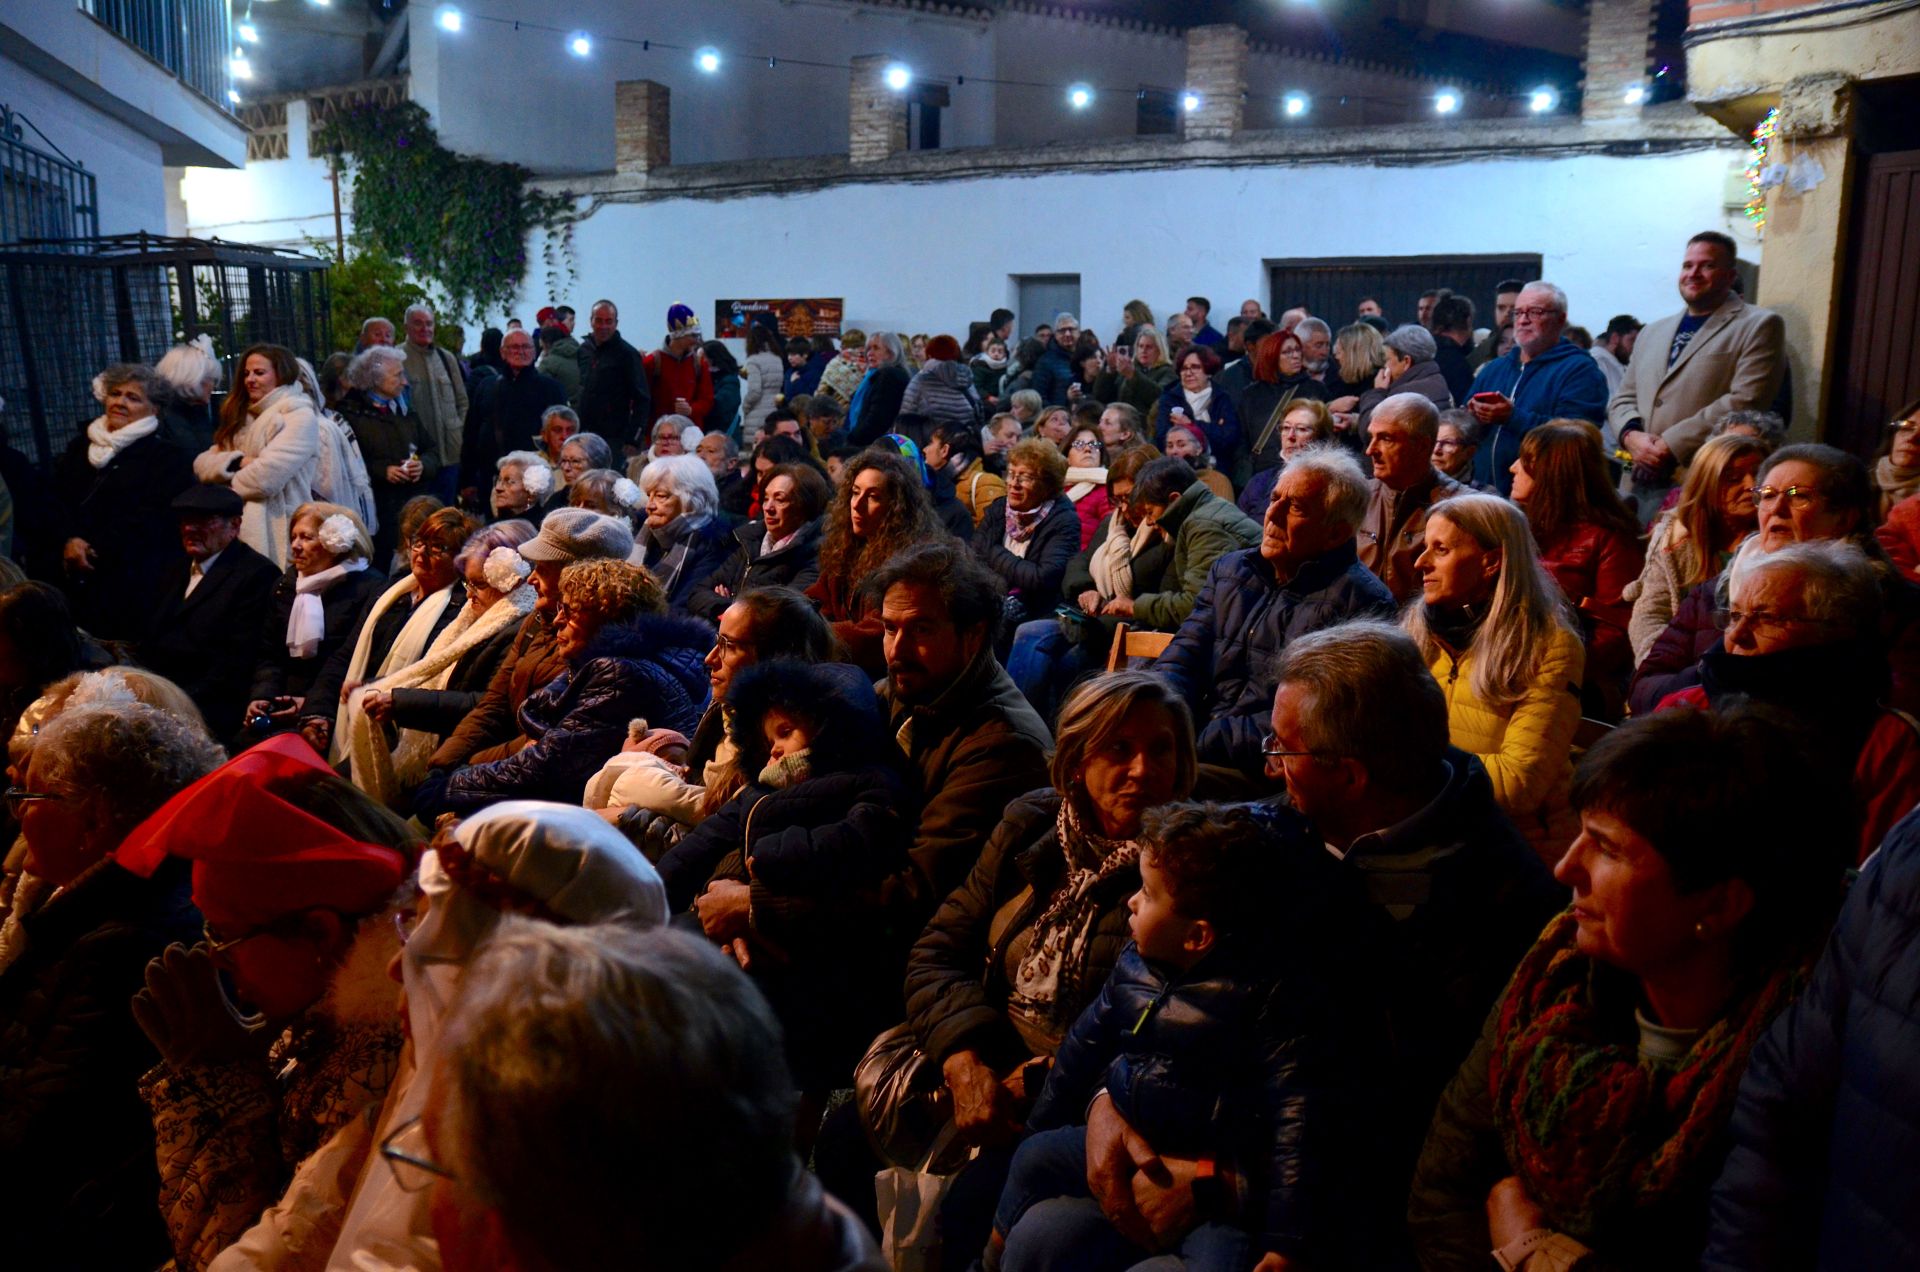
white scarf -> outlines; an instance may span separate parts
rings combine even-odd
[[[1183,388],[1182,392],[1188,405],[1188,414],[1196,421],[1212,422],[1209,407],[1214,391],[1211,383],[1197,393],[1188,391]]]
[[[290,615],[286,636],[286,644],[291,656],[298,658],[314,657],[325,634],[325,619],[322,595],[334,585],[349,574],[366,569],[368,564],[365,558],[357,558],[349,562],[338,564],[311,575],[301,575],[296,577],[296,595]]]
[[[1065,492],[1070,501],[1076,504],[1094,489],[1104,487],[1107,480],[1107,470],[1103,468],[1069,466],[1065,479],[1068,484]]]
[[[417,584],[410,574],[390,586],[373,606],[360,628],[342,686],[359,686],[368,679],[416,661],[426,647],[430,633],[449,602],[451,584],[418,602],[378,668],[370,671],[371,645],[376,624],[388,609],[416,594]],[[359,697],[357,688],[353,694],[343,692],[336,714],[329,759],[336,764],[344,755],[345,739],[349,721],[349,699]]]
[[[1149,542],[1154,530],[1152,524],[1144,522],[1133,533],[1130,539],[1124,532],[1124,523],[1115,516],[1106,538],[1090,558],[1089,569],[1102,601],[1123,596],[1132,598],[1132,560]]]
[[[156,431],[159,425],[158,417],[148,416],[130,422],[116,430],[109,430],[104,414],[88,425],[86,433],[89,442],[88,457],[91,467],[102,470],[125,448]]]
[[[336,749],[343,743],[352,781],[372,798],[389,805],[423,778],[438,737],[424,730],[400,729],[396,745],[389,750],[382,728],[358,705],[365,692],[402,688],[445,689],[459,661],[470,651],[496,636],[505,627],[518,626],[533,609],[536,595],[530,585],[522,584],[476,616],[470,604],[441,632],[422,656],[384,671],[380,678],[347,696],[341,705],[344,722],[336,731]]]

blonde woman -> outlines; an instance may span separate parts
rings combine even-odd
[[[306,729],[316,750],[325,753],[329,742],[322,717],[310,717],[320,723],[311,729],[303,718],[305,701],[330,656],[353,634],[362,605],[385,589],[385,578],[368,568],[372,549],[369,533],[356,514],[341,505],[310,501],[293,510],[288,521],[290,567],[273,589],[268,631],[244,714],[243,745],[295,727]]]
[[[1424,549],[1416,561],[1423,591],[1405,610],[1401,623],[1419,645],[1448,702],[1451,743],[1483,760],[1498,803],[1549,864],[1557,860],[1579,829],[1570,809],[1571,746],[1579,718],[1585,655],[1583,642],[1538,554],[1526,518],[1515,505],[1497,496],[1463,493],[1434,506],[1427,518]]]
[[[1328,379],[1329,408],[1337,414],[1356,412],[1358,397],[1374,387],[1376,377],[1386,364],[1386,347],[1383,335],[1370,324],[1357,322],[1340,330],[1336,337],[1333,352],[1336,373]]]
[[[1690,463],[1677,505],[1654,524],[1642,573],[1623,590],[1622,597],[1633,605],[1627,628],[1636,666],[1644,659],[1672,619],[1682,599],[1692,588],[1717,577],[1740,543],[1757,525],[1756,474],[1772,448],[1764,440],[1739,434],[1726,434],[1705,442]]]

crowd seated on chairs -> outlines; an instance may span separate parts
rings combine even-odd
[[[1027,334],[1003,310],[959,336],[878,331],[791,340],[756,321],[744,364],[677,303],[656,353],[625,344],[610,300],[575,346],[571,310],[542,312],[538,371],[524,330],[508,330],[471,361],[432,351],[429,307],[366,324],[367,348],[311,366],[274,344],[102,370],[99,417],[58,435],[0,573],[0,734],[10,741],[0,928],[0,1216],[20,1267],[353,1268],[1227,1269],[1231,1272],[1905,1266],[1920,1257],[1914,842],[1920,831],[1919,413],[1903,410],[1872,463],[1823,443],[1781,444],[1779,322],[1655,322],[1607,401],[1601,363],[1564,335],[1573,298],[1548,281],[1511,281],[1483,334],[1465,297],[1435,293],[1414,322],[1243,306],[1223,333],[1198,295],[1162,322],[1135,300],[1107,344],[1070,312]],[[1731,304],[1731,242],[1710,231],[1687,245],[1680,292],[1694,318]]]

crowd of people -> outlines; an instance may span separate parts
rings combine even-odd
[[[1225,1269],[1839,1268],[1919,1262],[1920,1102],[1910,1081],[1920,871],[1920,402],[1891,422],[1875,460],[1786,436],[1782,323],[1737,295],[1733,241],[1708,231],[1684,245],[1677,315],[1584,337],[1552,282],[1502,282],[1483,325],[1473,298],[1437,288],[1398,326],[1367,298],[1351,322],[1246,302],[1221,331],[1201,296],[1164,322],[1134,300],[1107,343],[1066,312],[1019,340],[1004,309],[956,334],[750,332],[742,360],[676,303],[652,352],[626,342],[612,301],[487,331],[472,357],[438,344],[430,307],[365,320],[360,347],[312,365],[276,344],[102,369],[100,409],[20,506],[0,607],[0,727],[8,738],[10,850],[0,882],[0,1149],[17,1167],[0,1203],[20,1266],[205,1269]]]

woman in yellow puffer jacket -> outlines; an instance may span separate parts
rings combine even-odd
[[[1420,646],[1448,701],[1451,743],[1482,758],[1501,806],[1549,865],[1556,861],[1579,831],[1570,807],[1571,747],[1579,720],[1585,646],[1551,577],[1540,563],[1523,512],[1499,496],[1467,493],[1437,504],[1428,516],[1425,549],[1415,563],[1422,579],[1422,596],[1407,608],[1402,623]]]

